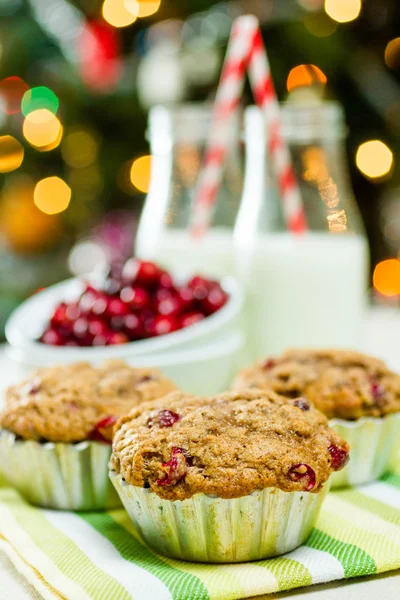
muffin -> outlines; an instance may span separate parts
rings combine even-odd
[[[250,368],[241,371],[235,379],[232,386],[235,390],[254,387],[264,389],[270,389],[289,398],[303,397],[305,401],[310,401],[330,419],[330,426],[350,444],[352,461],[346,468],[332,478],[332,486],[357,485],[378,479],[387,469],[390,457],[396,442],[400,410],[400,376],[389,370],[383,361],[357,352],[345,350],[289,350],[279,357],[267,359]]]
[[[110,456],[112,432],[115,421],[139,403],[160,397],[175,389],[175,385],[154,369],[132,368],[121,361],[110,361],[98,367],[94,367],[87,363],[81,363],[38,370],[22,383],[11,387],[7,390],[5,407],[0,417],[0,461],[6,477],[32,503],[54,508],[81,510],[110,508],[119,504],[118,498],[108,480],[108,461]]]
[[[269,391],[244,390],[226,393],[210,398],[199,398],[175,392],[155,402],[148,402],[136,407],[118,421],[113,441],[110,477],[141,538],[154,550],[176,558],[205,562],[239,562],[260,559],[287,552],[300,545],[309,535],[329,486],[329,478],[332,472],[343,467],[348,458],[348,444],[328,427],[327,419],[309,403],[306,411],[297,403]]]

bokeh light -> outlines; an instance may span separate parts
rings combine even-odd
[[[29,85],[19,77],[13,76],[2,80],[0,83],[0,96],[5,111],[8,115],[19,113],[21,110],[21,102],[24,95],[29,89]]]
[[[287,90],[290,92],[298,87],[307,86],[317,83],[324,85],[327,83],[327,78],[323,71],[313,64],[303,64],[295,67],[290,71],[287,80]]]
[[[387,44],[384,55],[386,65],[393,70],[400,68],[400,37],[399,37],[392,40]]]
[[[97,143],[95,137],[89,132],[78,128],[77,130],[71,131],[64,137],[61,149],[62,156],[65,162],[70,166],[74,168],[81,168],[89,166],[95,161],[97,154]]]
[[[145,155],[133,161],[130,172],[130,178],[132,183],[136,188],[142,192],[147,193],[149,189],[150,184],[151,172],[151,165],[152,159],[151,155]]]
[[[315,36],[320,38],[327,37],[335,33],[338,27],[338,23],[330,18],[326,13],[311,13],[304,16],[304,20],[303,22],[305,27],[309,32]]]
[[[393,163],[393,154],[386,144],[379,140],[370,140],[360,145],[356,154],[356,164],[358,168],[363,174],[372,179],[380,178],[388,174],[392,167]]]
[[[50,215],[56,214],[65,211],[70,203],[71,195],[71,188],[60,178],[56,176],[52,176],[41,180],[36,185],[34,191],[34,204],[44,213]]]
[[[3,173],[9,172],[19,168],[22,163],[24,156],[24,149],[18,140],[14,137],[9,135],[0,136],[0,172]]]
[[[376,290],[385,296],[392,297],[400,294],[400,260],[394,259],[388,259],[377,264],[374,270],[373,277],[373,283]]]
[[[44,109],[56,114],[59,106],[59,102],[58,98],[54,92],[45,86],[40,86],[29,89],[23,96],[21,106],[22,113],[26,116],[30,113],[37,110]]]
[[[355,20],[358,16],[361,10],[362,5],[361,0],[325,0],[325,11],[331,18],[340,23],[349,22]]]
[[[58,118],[50,111],[46,109],[40,109],[32,112],[27,115],[24,121],[23,128],[23,134],[27,141],[33,146],[44,151],[55,148],[60,143],[62,136],[62,126]]]
[[[135,0],[130,0],[129,3],[124,0],[104,0],[102,10],[103,18],[111,25],[119,28],[128,26],[135,22],[138,16],[139,6]]]
[[[160,6],[162,0],[137,0],[138,8],[138,17],[142,18],[150,16],[156,13]],[[126,4],[129,5],[133,0],[125,0]]]

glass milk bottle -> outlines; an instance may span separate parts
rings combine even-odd
[[[159,106],[152,109],[149,116],[149,135],[152,157],[152,173],[150,187],[139,224],[136,246],[136,255],[144,259],[157,261],[168,269],[220,277],[234,272],[232,232],[239,206],[243,181],[240,162],[239,139],[240,117],[234,118],[229,134],[229,151],[224,169],[224,177],[212,215],[211,226],[205,235],[198,239],[193,237],[190,228],[195,189],[205,145],[208,139],[211,123],[212,106],[191,104],[171,109]]]
[[[355,347],[359,346],[363,314],[367,297],[368,265],[368,247],[360,215],[351,190],[346,164],[344,143],[345,131],[344,119],[341,107],[332,101],[311,106],[285,104],[282,113],[283,131],[290,148],[308,222],[308,233],[296,236],[286,230],[280,201],[267,153],[266,130],[262,114],[256,106],[248,108],[245,115],[246,167],[243,197],[234,232],[235,250],[238,272],[247,292],[247,327],[249,350],[254,360],[290,347]]]

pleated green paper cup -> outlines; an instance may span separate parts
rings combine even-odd
[[[346,467],[332,475],[332,489],[348,486],[355,486],[368,483],[377,480],[386,472],[390,470],[395,448],[398,443],[397,437],[400,431],[400,417],[398,413],[381,418],[364,417],[354,421],[348,421],[340,419],[333,419],[329,421],[330,427],[345,440],[350,444],[350,461]]]
[[[162,499],[150,490],[133,486],[127,483],[120,474],[111,471],[110,478],[139,535],[148,546],[157,552],[174,558],[197,562],[214,563],[232,563],[258,560],[286,553],[301,545],[308,537],[316,521],[323,501],[328,491],[329,483],[317,494],[306,492],[284,492],[276,488],[268,488],[240,498],[224,499],[203,494],[196,494],[192,498],[182,501],[171,501]]]
[[[62,443],[40,443],[36,441],[17,439],[14,434],[3,430],[0,434],[0,462],[3,473],[8,480],[27,500],[33,504],[49,508],[79,511],[112,509],[121,505],[119,498],[109,480],[108,473],[108,463],[111,452],[111,446],[93,441],[84,441],[76,444]]]

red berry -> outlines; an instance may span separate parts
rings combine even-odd
[[[108,335],[107,342],[108,345],[115,345],[124,344],[128,342],[129,342],[129,337],[128,339],[127,335],[122,332],[113,332]]]
[[[55,326],[62,326],[66,323],[65,322],[70,320],[66,317],[67,305],[66,303],[60,303],[55,309],[52,317],[51,318],[50,323]]]
[[[109,335],[111,335],[109,331],[105,336],[99,335],[96,336],[93,340],[92,345],[95,347],[99,346],[103,346],[107,345],[107,340]]]
[[[275,359],[271,358],[270,358],[263,363],[262,368],[266,370],[268,370],[276,366],[277,365],[277,361]]]
[[[142,310],[150,305],[150,297],[148,292],[143,288],[136,286],[125,286],[121,291],[120,295],[120,299],[125,303],[129,304],[130,308],[134,310]]]
[[[60,333],[56,330],[52,328],[48,328],[42,335],[40,339],[41,342],[45,344],[50,345],[61,346],[65,344],[66,338]]]
[[[167,271],[162,271],[159,278],[159,283],[160,287],[170,289],[175,289],[175,288],[172,277],[171,276]]]
[[[206,297],[202,300],[201,305],[207,315],[212,314],[222,308],[226,303],[228,299],[228,294],[218,285],[216,285],[211,288]]]
[[[311,406],[309,402],[303,398],[296,398],[291,401],[291,403],[295,406],[299,408],[303,411],[307,411],[310,410]]]
[[[156,302],[156,308],[157,312],[161,315],[167,316],[171,315],[176,316],[181,312],[182,308],[181,302],[177,296],[172,295],[169,297],[167,297]]]
[[[90,320],[88,324],[88,333],[94,337],[101,335],[99,336],[106,336],[108,332],[108,327],[105,321],[104,320],[95,318],[95,319]]]
[[[130,313],[129,306],[119,298],[112,297],[108,299],[106,312],[109,317],[123,317]]]
[[[205,318],[203,314],[199,312],[192,312],[190,313],[184,314],[181,318],[181,327],[183,328],[191,326]]]
[[[111,278],[106,281],[104,292],[108,295],[114,296],[119,294],[123,286],[122,282],[118,279]]]
[[[75,338],[81,339],[85,337],[88,333],[89,321],[84,317],[80,317],[74,322],[73,327],[73,334],[77,337]]]
[[[131,314],[124,317],[124,330],[131,340],[139,339],[143,336],[144,332],[144,327],[143,323],[141,319],[137,314]]]
[[[106,417],[96,424],[96,429],[106,429],[112,426],[117,421],[117,417],[112,415]]]
[[[187,459],[185,450],[178,447],[172,447],[171,454],[171,459],[167,462],[161,464],[160,469],[163,475],[156,481],[156,485],[165,486],[174,485],[176,484],[185,477],[188,469],[189,462]]]
[[[108,296],[104,293],[100,293],[100,294],[96,299],[93,304],[91,309],[91,313],[94,315],[99,316],[103,315],[106,312],[108,303]]]
[[[75,340],[74,339],[70,339],[65,342],[64,346],[69,347],[79,347],[79,343]]]
[[[192,291],[193,297],[196,300],[201,301],[208,297],[209,289],[209,282],[204,278],[199,276],[195,276],[189,281],[188,286]]]
[[[170,333],[179,329],[179,321],[172,315],[168,316],[158,315],[151,321],[148,327],[151,336],[156,336],[162,335]]]
[[[168,410],[162,410],[153,416],[149,417],[146,425],[150,428],[157,425],[161,428],[167,428],[172,426],[181,419],[180,415],[175,412]]]
[[[381,399],[384,395],[384,390],[383,388],[378,381],[372,381],[371,386],[371,393],[374,399],[377,400]]]
[[[315,471],[311,467],[303,463],[299,463],[293,466],[292,466],[288,473],[290,479],[294,481],[304,480],[304,487],[306,491],[310,491],[315,487],[316,481]]]
[[[127,261],[124,266],[122,275],[123,279],[131,283],[135,282],[146,287],[152,287],[158,283],[162,272],[158,266],[151,262],[147,261],[143,261],[133,258]]]
[[[72,302],[67,305],[66,312],[66,318],[70,320],[70,321],[74,321],[80,317],[81,311],[78,302]]]
[[[190,311],[194,309],[194,305],[196,300],[193,294],[193,290],[190,286],[185,286],[181,288],[180,289],[178,293],[182,307],[183,311]]]
[[[330,452],[332,468],[336,471],[340,470],[348,463],[349,459],[349,454],[344,450],[338,446],[334,444],[328,447],[329,454]]]
[[[99,294],[93,287],[87,286],[84,293],[82,295],[79,302],[79,307],[82,314],[88,314],[90,313],[95,302]]]

